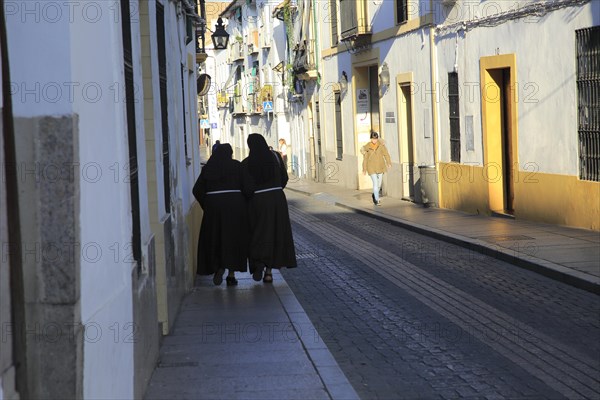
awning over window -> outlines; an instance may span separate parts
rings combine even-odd
[[[229,88],[232,80],[233,80],[236,74],[238,69],[240,68],[240,64],[235,64],[237,65],[232,66],[229,77],[225,83],[224,88],[225,90]]]

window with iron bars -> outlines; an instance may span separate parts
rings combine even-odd
[[[454,72],[448,73],[448,87],[449,109],[450,135],[451,161],[456,162],[460,162],[460,125],[459,100],[458,73]]]
[[[396,24],[401,24],[407,21],[408,21],[408,0],[396,0],[396,8],[395,10]]]
[[[165,25],[164,10],[164,6],[157,1],[156,6],[157,39],[159,74],[160,103],[161,115],[162,162],[163,174],[164,199],[165,213],[171,213],[170,170],[169,134],[168,113],[168,103],[167,68]]]
[[[334,91],[335,109],[335,123],[336,145],[336,160],[342,160],[343,156],[343,141],[342,120],[341,95],[339,91]]]
[[[121,0],[120,4],[121,14],[123,17],[121,21],[124,64],[125,95],[128,145],[130,190],[132,213],[132,247],[133,257],[137,265],[137,272],[141,274],[141,233],[140,210],[137,151],[136,126],[134,81],[132,45],[132,35],[131,31],[130,6],[128,0]]]
[[[594,27],[576,30],[577,82],[577,97],[579,153],[579,176],[581,180],[600,181],[600,25]]]

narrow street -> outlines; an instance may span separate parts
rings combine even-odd
[[[479,398],[600,398],[600,307],[598,296],[487,256],[405,230],[397,226],[332,205],[313,197],[287,192],[297,251],[298,269],[283,270],[282,274],[339,365],[361,398],[370,399],[409,398],[460,398],[475,396]]]
[[[0,400],[41,399],[247,400],[498,399],[600,399],[600,32],[600,0],[517,1],[315,0],[150,0],[74,1],[0,0]],[[260,280],[255,265],[268,267]],[[281,191],[288,199],[289,217]]]

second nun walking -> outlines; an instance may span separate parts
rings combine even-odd
[[[244,191],[249,199],[248,214],[250,229],[249,265],[254,280],[268,283],[272,282],[272,268],[297,267],[287,200],[283,191],[288,181],[288,176],[284,162],[278,152],[270,150],[263,136],[259,134],[250,134],[247,140],[250,155],[242,161],[242,165],[244,184]]]

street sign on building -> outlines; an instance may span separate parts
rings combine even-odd
[[[266,113],[273,112],[273,102],[271,101],[263,101],[263,111]]]
[[[201,129],[208,129],[210,128],[210,124],[208,119],[201,119],[200,121],[200,125]]]

